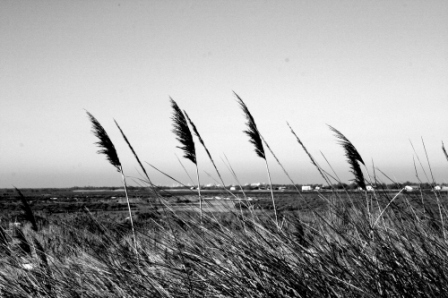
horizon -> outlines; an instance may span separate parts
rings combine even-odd
[[[145,166],[154,184],[171,184],[170,180],[148,166],[146,161],[186,184],[197,181],[193,163],[184,158],[172,129],[170,95],[191,117],[212,155],[227,185],[236,183],[223,160],[228,159],[241,184],[267,180],[264,161],[258,157],[245,134],[246,120],[232,92],[236,92],[246,103],[261,133],[296,184],[323,184],[323,180],[287,127],[287,121],[322,168],[332,175],[334,170],[342,182],[347,183],[353,178],[342,147],[327,125],[335,127],[351,141],[367,164],[363,171],[367,179],[377,167],[376,176],[385,183],[413,181],[448,183],[448,162],[441,149],[443,140],[448,144],[448,83],[448,1],[415,2],[397,1],[383,2],[355,1],[278,2],[199,1],[127,2],[5,1],[0,3],[1,102],[0,117],[0,188],[28,188],[113,187],[121,184],[121,177],[103,155],[97,154],[96,140],[85,112],[89,111],[104,127],[115,145],[130,185],[138,186],[142,177],[137,163],[113,122],[117,120]],[[195,138],[201,184],[213,183],[217,176],[203,148]],[[285,184],[289,181],[270,153],[266,153],[274,184]]]
[[[88,189],[92,188],[100,190],[105,189],[113,189],[116,191],[120,190],[124,191],[123,185],[117,185],[113,186],[83,186],[61,187],[53,187],[21,188],[18,190],[40,189],[44,190],[45,189]],[[430,186],[434,184],[430,182],[423,182],[421,183],[413,181],[398,182],[400,184],[408,186],[419,186],[421,185]],[[170,185],[155,185],[155,187],[176,188],[184,188],[197,187],[197,185],[189,185],[174,184]],[[210,190],[211,187],[218,190],[224,187],[220,184],[214,185],[209,185],[201,184],[201,190]],[[300,184],[298,183],[294,186],[318,186],[326,188],[331,186],[329,186],[323,183],[314,183]],[[293,183],[273,183],[273,187],[276,186],[293,186]],[[150,188],[149,186],[129,185],[126,187],[130,189],[135,188]],[[350,181],[347,183],[343,182],[337,183],[333,183],[332,186],[338,185],[342,183],[348,186],[355,185],[357,184]],[[258,187],[252,184],[258,184],[259,182],[255,183],[250,183],[242,184],[241,187]],[[448,183],[437,183],[433,186],[441,186],[445,187],[448,186]],[[227,184],[223,186],[226,187],[234,187],[240,185],[234,184]],[[368,186],[376,186],[380,185],[380,183],[367,183]],[[269,187],[269,183],[260,182],[262,184],[258,186]],[[14,190],[14,187],[0,188],[4,190]],[[390,183],[384,183],[384,185],[389,186],[396,184],[397,183],[392,182]]]

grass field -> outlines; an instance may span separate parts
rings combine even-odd
[[[154,200],[131,200],[137,243],[137,255],[134,251],[130,222],[126,219],[127,211],[125,202],[118,203],[118,199],[98,198],[67,202],[29,198],[38,229],[34,230],[21,200],[3,202],[1,215],[16,213],[24,226],[4,229],[4,237],[0,275],[1,294],[5,297],[194,297],[383,297],[433,297],[446,292],[446,254],[448,250],[444,234],[446,227],[438,214],[439,205],[445,217],[446,204],[437,205],[437,200],[447,202],[446,194],[428,193],[400,194],[393,200],[397,192],[354,193],[275,194],[281,227],[276,227],[269,193],[252,193],[249,201],[243,201],[241,210],[235,200],[216,199],[216,196],[205,197],[202,220],[197,196],[186,195],[161,198],[154,206]],[[65,206],[66,211],[49,213],[53,208]],[[391,202],[385,212],[380,216],[381,211]],[[371,203],[369,211],[366,205],[366,199]],[[121,210],[113,210],[112,206],[120,206]]]
[[[330,126],[344,149],[358,191],[350,191],[339,181],[320,167],[291,128],[293,134],[327,184],[328,190],[305,193],[297,191],[253,191],[237,192],[196,190],[163,190],[153,184],[143,165],[121,129],[117,126],[141,168],[146,188],[137,189],[127,186],[125,174],[117,153],[105,130],[92,115],[88,113],[100,151],[122,177],[122,190],[60,191],[56,197],[55,190],[16,192],[7,191],[0,203],[0,297],[445,297],[448,290],[447,192],[435,190],[435,181],[427,182],[430,190],[406,192],[404,187],[392,190],[378,187],[373,191],[367,191],[367,185],[383,185],[382,181],[364,178],[365,166],[360,154],[347,138]],[[195,164],[198,184],[200,179],[192,130],[204,148],[216,170],[216,175],[221,178],[219,171],[192,121],[172,99],[174,131],[188,160]],[[269,166],[264,149],[269,147],[258,131],[253,118],[242,100],[238,97],[248,123],[247,134],[257,154],[264,162],[270,180]]]

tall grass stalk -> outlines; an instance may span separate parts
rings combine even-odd
[[[443,235],[443,236],[446,242],[446,233],[445,229],[444,220],[442,213],[442,206],[440,202],[439,193],[435,191],[434,190],[434,194],[436,198],[439,211],[439,214],[442,227]],[[428,154],[426,148],[423,138],[421,138],[426,158],[430,172],[432,180],[432,182],[431,186],[433,190],[436,185],[436,184],[430,163]]]
[[[354,175],[355,179],[354,180],[357,184],[360,187],[364,190],[366,190],[366,186],[364,176],[359,163],[363,164],[365,167],[365,164],[362,158],[352,143],[339,131],[333,127],[329,125],[330,130],[334,132],[337,139],[339,139],[339,144],[343,147],[347,161],[350,165],[351,171]]]
[[[125,141],[130,149],[133,155],[138,163],[144,174],[147,180],[146,181],[147,184],[149,184],[151,189],[156,196],[158,195],[155,185],[152,182],[147,172],[145,167],[143,165],[133,147],[126,136],[121,128],[117,122],[117,121],[114,120],[114,121],[122,136]]]
[[[297,187],[296,183],[294,182],[289,174],[284,167],[280,161],[274,153],[267,142],[261,134],[260,135],[261,137],[263,142],[268,149],[271,153],[274,158],[282,169],[285,174],[292,184],[293,186],[296,190],[300,197],[304,197],[303,196],[301,192]]]
[[[100,148],[97,153],[105,155],[107,160],[112,164],[121,175],[123,186],[124,187],[127,204],[133,237],[134,247],[135,253],[138,261],[138,256],[137,243],[134,226],[133,218],[131,210],[130,203],[127,191],[127,187],[125,175],[120,161],[114,145],[110,139],[107,133],[103,127],[95,117],[87,111],[86,112],[92,124],[92,131],[94,135],[99,139],[95,144]]]
[[[175,154],[176,158],[184,171],[187,176],[188,177],[191,184],[192,185],[196,184],[193,181],[193,180],[187,170],[182,162],[177,155],[176,156]]]
[[[196,155],[195,144],[185,116],[182,111],[174,100],[170,98],[171,105],[173,109],[173,113],[172,118],[174,127],[173,132],[177,136],[177,140],[183,145],[177,147],[182,150],[183,150],[185,158],[193,162],[196,168],[196,172],[198,187],[197,187],[200,205],[201,219],[203,211],[202,204],[201,188],[199,174],[198,165]]]
[[[196,126],[193,122],[188,115],[184,109],[184,113],[189,123],[192,128],[194,133],[197,137],[207,154],[207,155],[213,166],[223,186],[224,187],[225,187],[225,183],[215,163],[213,158],[208,149],[204,141],[196,127]]]
[[[360,187],[365,193],[367,213],[370,227],[372,224],[372,200],[369,201],[369,197],[367,194],[367,189],[364,176],[360,164],[362,164],[365,168],[365,164],[361,156],[353,144],[339,131],[332,126],[328,125],[330,130],[334,132],[336,137],[339,141],[339,143],[343,148],[345,152],[345,155],[350,166],[351,171],[354,176],[354,180],[358,187]]]
[[[254,145],[256,154],[261,158],[264,159],[269,181],[271,197],[275,216],[275,222],[279,228],[279,223],[278,219],[277,210],[275,202],[272,184],[272,180],[264,149],[262,140],[254,119],[244,101],[234,92],[240,106],[243,111],[246,118],[247,122],[246,124],[248,128],[243,132],[249,137],[249,141]]]
[[[287,123],[288,127],[289,127],[291,132],[295,137],[297,141],[301,146],[309,158],[311,162],[316,168],[319,172],[321,176],[327,184],[327,185],[331,187],[332,184],[331,183],[327,176],[324,174],[322,169],[318,163],[317,163],[313,157],[309,152],[301,140],[297,135],[288,122]]]
[[[415,155],[416,156],[421,168],[422,168],[422,172],[423,171],[426,178],[427,182],[430,182],[430,180],[427,174],[419,157],[419,156],[416,151],[411,140],[409,140],[410,143]]]
[[[223,154],[225,159],[225,162],[221,157],[221,159],[229,171],[230,172],[237,183],[240,189],[243,194],[243,196],[247,201],[247,197],[243,187],[236,174],[236,173],[233,168],[230,162],[225,154]]]

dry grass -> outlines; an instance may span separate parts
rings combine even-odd
[[[0,297],[428,297],[445,296],[448,291],[448,244],[444,237],[446,229],[443,223],[447,214],[441,193],[423,193],[417,198],[405,193],[395,194],[380,190],[359,193],[360,199],[348,192],[321,193],[319,197],[328,207],[319,211],[277,212],[274,201],[273,212],[265,209],[254,211],[252,205],[240,203],[224,212],[216,212],[216,202],[210,203],[210,208],[175,209],[161,197],[147,176],[147,182],[163,206],[161,212],[154,210],[130,222],[117,223],[86,212],[76,217],[50,220],[48,225],[43,226],[36,223],[32,209],[25,197],[21,196],[26,222],[11,234],[0,228]],[[89,113],[101,150],[118,171],[122,171],[116,152],[111,151],[113,144],[106,139],[99,123]],[[342,134],[333,129],[341,140],[357,180],[364,180],[356,167],[362,160],[354,147]],[[331,179],[317,164],[292,129],[290,129],[326,181]],[[263,141],[253,139],[260,155]],[[124,134],[120,129],[139,164],[143,166]]]

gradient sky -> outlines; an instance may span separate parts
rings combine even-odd
[[[115,144],[126,174],[138,178],[137,164],[113,123],[116,119],[141,158],[186,183],[190,181],[175,156],[178,156],[193,178],[196,174],[193,164],[183,158],[172,130],[170,96],[186,111],[195,123],[228,184],[234,181],[221,159],[226,154],[241,182],[267,182],[264,161],[257,156],[243,131],[246,122],[232,92],[238,93],[247,104],[260,130],[296,183],[323,182],[285,124],[287,120],[323,168],[330,170],[321,151],[343,181],[352,179],[344,154],[327,124],[336,127],[357,147],[372,176],[372,162],[392,179],[417,181],[413,158],[416,163],[420,180],[427,181],[418,161],[419,157],[428,175],[429,171],[422,143],[423,138],[436,182],[448,182],[448,164],[441,149],[442,141],[448,142],[448,1],[123,1],[2,1],[0,5],[0,187],[20,187],[120,186],[121,177],[97,150],[85,108],[101,122]],[[204,183],[213,182],[203,171],[215,175],[202,147],[197,147],[200,174]],[[270,154],[268,154],[274,184],[289,182]],[[173,183],[153,170],[147,170],[157,184]],[[389,181],[377,172],[382,181]]]

